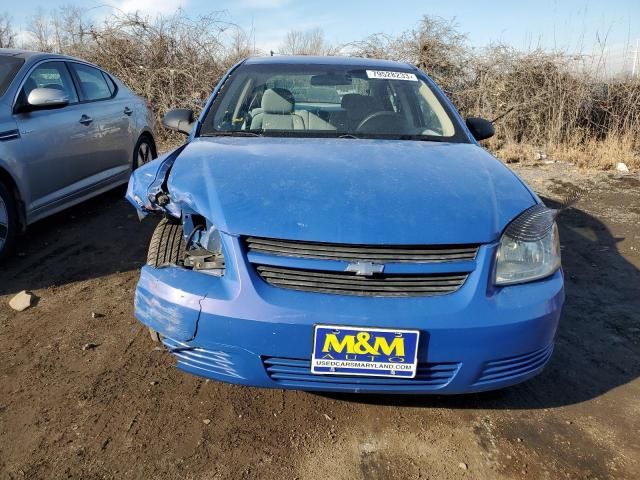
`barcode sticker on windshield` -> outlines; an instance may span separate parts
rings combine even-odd
[[[412,73],[400,72],[389,71],[371,70],[366,70],[367,77],[371,79],[399,80],[414,81],[418,81],[416,75]]]

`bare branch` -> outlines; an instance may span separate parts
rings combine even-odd
[[[0,48],[15,48],[16,44],[16,33],[13,27],[11,18],[7,12],[0,14]]]
[[[287,55],[333,55],[337,50],[325,41],[323,30],[319,28],[309,30],[303,31],[291,30],[287,33],[284,41],[279,48],[279,53]]]

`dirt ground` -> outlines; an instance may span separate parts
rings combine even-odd
[[[0,478],[55,478],[318,479],[416,479],[575,479],[640,479],[640,176],[580,171],[566,164],[517,166],[517,170],[551,205],[575,185],[586,190],[582,199],[560,217],[567,297],[554,356],[544,373],[526,383],[503,391],[469,396],[419,396],[413,397],[330,395],[246,388],[206,381],[177,371],[170,356],[153,344],[146,330],[133,319],[133,292],[155,220],[140,223],[119,189],[33,226],[19,245],[19,254],[0,269]],[[38,305],[19,314],[8,307],[10,297],[24,288],[38,295]]]

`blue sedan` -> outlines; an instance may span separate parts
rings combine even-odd
[[[502,388],[525,380],[542,371],[552,354],[564,293],[555,210],[548,209],[521,179],[477,144],[494,133],[491,123],[479,118],[463,119],[433,81],[414,66],[390,61],[332,57],[274,57],[246,59],[233,67],[219,83],[199,118],[186,108],[167,112],[164,124],[189,136],[186,144],[134,171],[126,195],[142,216],[154,213],[164,215],[155,231],[135,295],[135,316],[175,355],[179,368],[200,376],[250,386],[341,392],[462,393]]]

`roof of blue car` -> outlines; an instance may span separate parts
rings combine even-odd
[[[330,65],[350,65],[374,68],[416,69],[414,67],[406,63],[388,60],[341,56],[308,56],[304,55],[290,56],[285,56],[275,55],[277,56],[251,57],[246,60],[245,64],[285,64]]]

